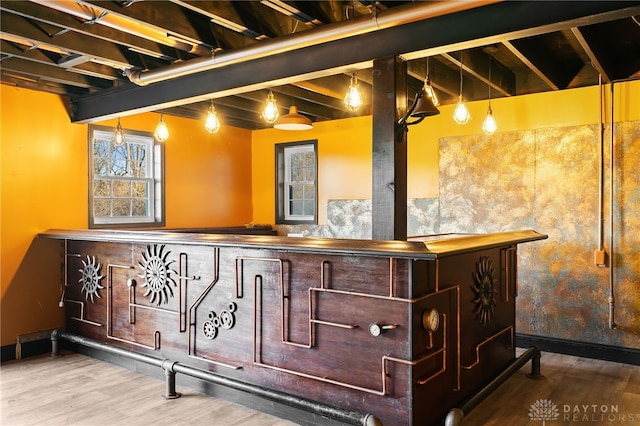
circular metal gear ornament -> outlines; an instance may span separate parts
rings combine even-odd
[[[227,330],[229,330],[234,327],[236,318],[234,313],[237,311],[237,305],[235,302],[231,302],[228,306],[228,310],[222,310],[219,315],[214,311],[210,311],[208,315],[208,320],[203,323],[202,332],[205,337],[211,340],[215,339],[217,336],[220,328]]]
[[[171,274],[178,275],[170,266],[175,261],[169,261],[168,258],[170,251],[164,251],[165,245],[148,245],[145,251],[142,252],[143,261],[138,263],[143,272],[139,277],[144,279],[142,286],[146,288],[145,296],[151,296],[150,302],[159,305],[168,303],[170,297],[174,297],[173,287],[178,287]]]
[[[496,304],[495,299],[496,292],[495,287],[494,271],[492,267],[492,263],[487,256],[483,256],[476,263],[476,271],[473,275],[474,283],[471,287],[474,297],[472,301],[475,305],[474,311],[477,320],[485,327],[493,318]]]
[[[82,275],[79,281],[82,285],[82,292],[84,292],[86,300],[95,303],[94,297],[100,298],[99,290],[105,288],[99,284],[101,280],[104,276],[100,274],[101,265],[96,262],[95,256],[87,256],[87,262],[81,259],[83,266],[79,271]]]
[[[216,315],[213,311],[209,313],[209,320],[203,323],[202,331],[205,337],[211,340],[215,339],[217,335],[218,331],[219,321],[218,323]]]

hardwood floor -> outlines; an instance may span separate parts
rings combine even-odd
[[[45,355],[2,364],[0,368],[0,424],[8,426],[44,425],[51,426],[73,425],[88,426],[111,425],[214,425],[286,426],[295,424],[179,386],[177,390],[184,395],[180,398],[168,401],[159,397],[164,391],[164,382],[84,355],[71,353],[59,358],[51,358]],[[537,381],[526,378],[531,366],[526,365],[465,417],[462,426],[506,425],[510,426],[533,425],[640,425],[640,366],[635,366],[548,353],[542,353],[542,373],[546,376],[545,380]],[[541,407],[536,418],[529,417],[531,407],[538,402]],[[552,410],[554,404],[557,412]]]

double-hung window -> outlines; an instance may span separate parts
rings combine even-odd
[[[276,145],[276,165],[277,169],[276,178],[277,195],[276,199],[276,222],[282,224],[317,223],[317,141],[312,141],[301,142]]]
[[[163,213],[164,208],[163,197],[163,169],[162,146],[156,142],[152,134],[140,132],[127,131],[124,144],[118,145],[113,142],[114,129],[100,126],[89,126],[89,160],[90,164],[89,189],[89,223],[91,228],[123,226],[159,226],[164,224]]]

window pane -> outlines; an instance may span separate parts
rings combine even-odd
[[[132,196],[135,197],[142,197],[147,198],[148,196],[148,184],[145,182],[132,182]]]
[[[113,197],[131,197],[131,184],[129,181],[113,180]]]
[[[290,197],[292,200],[296,200],[303,199],[303,187],[302,185],[298,185],[292,184],[291,187],[291,193]]]
[[[132,216],[140,217],[142,216],[146,216],[148,212],[147,205],[147,199],[142,199],[136,198],[132,200]]]
[[[128,175],[132,177],[140,177],[142,178],[147,177],[146,150],[146,146],[141,144],[136,144],[132,143],[128,145]]]
[[[114,217],[126,217],[131,216],[130,205],[130,199],[112,199],[113,205],[113,213],[112,213]]]
[[[302,215],[303,213],[303,201],[293,201],[293,199],[290,203],[290,214],[293,215]]]
[[[110,190],[110,185],[111,181],[103,179],[94,179],[93,192],[94,196],[99,197],[107,197],[111,195]]]
[[[313,215],[315,210],[315,203],[312,201],[304,201],[303,204],[303,213],[301,214],[308,215]]]
[[[315,197],[315,189],[314,185],[306,184],[302,186],[303,188],[303,194],[304,192],[303,198],[313,200]]]
[[[103,217],[110,216],[110,206],[111,202],[110,199],[95,199],[94,197],[94,204],[93,202],[94,210],[94,216],[101,216]]]

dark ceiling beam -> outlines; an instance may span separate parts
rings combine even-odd
[[[314,103],[298,99],[292,96],[285,95],[284,93],[279,93],[279,87],[275,87],[271,89],[275,94],[276,101],[281,115],[288,113],[290,105],[295,105],[301,114],[308,115],[320,119],[333,119],[342,118],[341,112],[314,104]],[[235,95],[238,97],[258,102],[264,105],[268,92],[264,91],[257,91],[253,92],[248,92]],[[261,106],[260,111],[263,110]]]
[[[105,89],[113,86],[111,82],[89,76],[67,71],[66,69],[55,66],[22,59],[17,57],[2,59],[2,69],[6,71],[11,71],[40,79],[82,88],[90,88],[95,87]]]
[[[560,86],[550,78],[546,74],[543,70],[542,70],[524,53],[519,50],[512,42],[505,40],[502,44],[515,56],[524,64],[536,75],[550,88],[554,90],[559,90]]]
[[[230,121],[237,123],[243,123],[242,127],[255,129],[264,127],[268,124],[254,111],[249,112],[218,103],[213,103],[221,121],[228,125]],[[210,102],[201,102],[199,103],[185,105],[164,110],[165,114],[176,115],[186,118],[190,118],[195,120],[204,122]]]
[[[569,84],[583,66],[583,62],[563,36],[561,32],[553,34],[543,34],[539,36],[513,40],[507,46],[516,56],[520,55],[524,57],[524,62],[545,81],[551,82],[551,87],[555,90],[567,88]]]
[[[0,40],[0,50],[6,55],[23,59],[46,65],[54,66],[57,63],[53,60],[50,52],[45,52],[37,48],[33,49],[23,50],[20,45],[3,40]],[[95,63],[87,62],[66,70],[69,72],[76,72],[111,81],[120,80],[124,82],[125,78],[119,71],[113,68]]]
[[[209,97],[221,97],[283,84],[289,84],[354,69],[354,63],[363,68],[369,66],[371,59],[391,55],[408,55],[412,52],[420,52],[429,56],[463,48],[481,47],[511,37],[522,37],[615,19],[640,13],[638,2],[610,2],[554,2],[554,8],[541,8],[539,2],[501,2],[487,6],[377,31],[371,33],[320,44],[315,46],[260,58],[141,87],[129,85],[78,99],[74,103],[75,110],[72,120],[76,122],[93,121],[121,115],[126,115],[194,102]]]
[[[273,89],[273,90],[293,98],[304,100],[321,106],[338,110],[344,110],[344,104],[342,100],[327,96],[293,85],[285,85],[283,86],[279,86]],[[360,88],[366,90],[366,89],[363,84]],[[370,86],[369,91],[370,93]]]
[[[580,32],[594,53],[613,81],[621,80],[637,76],[640,69],[640,12],[634,16],[614,22],[606,22],[596,25],[580,28]],[[619,41],[621,36],[623,42],[614,43],[615,39]]]
[[[469,100],[486,97],[482,90],[491,86],[492,91],[502,96],[512,96],[516,94],[515,81],[515,75],[496,61],[491,59],[489,55],[483,53],[478,49],[465,50],[467,51],[447,53],[441,55],[451,62],[458,70],[461,66],[463,71],[469,74],[483,84],[473,88],[480,93],[469,94],[465,97]],[[492,74],[489,80],[489,71]]]
[[[203,48],[204,51],[209,51],[213,46],[200,39],[202,34],[198,33],[186,15],[187,10],[171,2],[165,1],[155,1],[149,2],[141,1],[132,3],[127,7],[121,6],[118,2],[104,1],[91,1],[81,0],[81,3],[100,10],[106,10],[113,14],[135,20],[143,25],[147,24],[163,30],[168,36],[188,44],[193,44]]]
[[[609,83],[612,81],[610,74],[605,68],[598,57],[585,38],[579,28],[571,28],[572,33],[588,57],[591,64],[597,71],[601,75],[604,82]]]
[[[70,15],[38,4],[26,1],[7,1],[3,0],[0,4],[0,10],[33,19],[63,28],[72,30],[77,33],[82,34],[125,46],[129,48],[134,48],[152,57],[161,57],[169,63],[177,59],[188,60],[196,57],[185,52],[178,53],[176,49],[102,25],[96,23],[89,25]]]
[[[304,29],[307,27],[300,24],[297,20],[259,2],[255,2],[257,3],[240,1],[241,2],[231,2],[249,28],[254,28],[268,38],[274,38],[293,33],[297,29]]]
[[[320,25],[347,19],[345,14],[344,9],[350,7],[349,5],[345,5],[343,1],[333,0],[328,1],[320,1],[316,2],[306,1],[296,1],[288,2],[306,15],[315,18],[311,23],[313,25]],[[354,18],[353,12],[349,18]]]
[[[186,8],[206,17],[214,23],[244,36],[248,39],[255,40],[266,36],[256,29],[248,27],[242,16],[238,12],[232,2],[226,1],[194,0],[170,0],[182,7]]]
[[[86,89],[73,86],[69,86],[59,83],[40,80],[36,77],[14,73],[13,71],[1,70],[0,75],[3,84],[6,84],[12,86],[50,93],[63,96],[76,95],[78,96],[87,93]]]
[[[459,93],[460,81],[459,72],[449,66],[443,64],[440,59],[442,56],[438,55],[429,58],[429,73],[431,85],[436,89],[438,95],[443,94],[445,98],[449,99],[453,98],[457,100]],[[408,75],[419,81],[425,82],[427,71],[427,65],[426,58],[409,61],[407,71]]]
[[[3,19],[2,26],[0,33],[16,36],[32,42],[35,44],[44,44],[59,47],[61,50],[79,54],[98,59],[111,64],[120,69],[124,69],[133,66],[144,69],[146,66],[138,54],[130,51],[123,47],[113,43],[97,38],[88,43],[85,36],[71,31],[65,33],[52,38],[46,34],[31,21],[19,16],[15,16],[10,19]],[[147,59],[156,66],[162,66],[168,63],[165,61],[159,61],[152,58]]]

